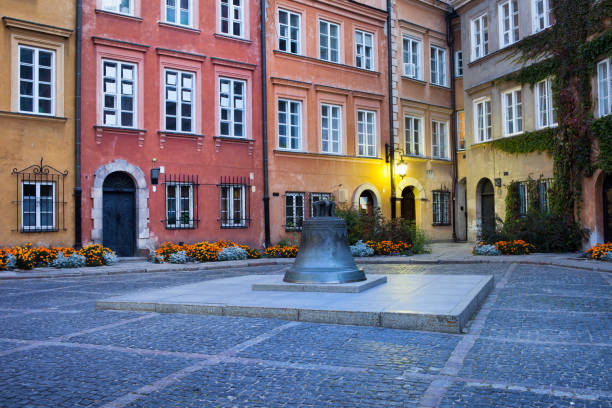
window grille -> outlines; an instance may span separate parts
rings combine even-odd
[[[314,217],[314,205],[317,201],[324,200],[324,199],[331,200],[331,193],[330,193],[311,192],[313,193],[310,193],[310,217]]]
[[[286,192],[285,197],[285,231],[302,231],[302,225],[305,213],[304,209],[305,193],[301,192]]]
[[[433,191],[433,225],[450,225],[449,214],[450,192],[446,191]]]
[[[62,172],[49,165],[43,164],[43,159],[41,158],[40,164],[34,164],[22,170],[13,169],[12,173],[16,178],[16,218],[16,231],[27,232],[45,232],[65,230],[65,181],[68,171]]]
[[[220,216],[219,220],[222,228],[247,228],[251,221],[250,214],[250,192],[251,190],[250,179],[246,177],[234,177],[222,176],[218,185],[220,192]]]
[[[166,218],[160,221],[165,224],[167,229],[194,229],[198,227],[199,219],[199,196],[198,191],[199,183],[197,175],[187,175],[165,174],[163,185],[165,186],[166,202]]]

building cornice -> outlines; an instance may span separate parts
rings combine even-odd
[[[6,16],[2,18],[6,27],[10,28],[14,28],[37,32],[50,35],[57,36],[64,38],[69,38],[72,34],[74,30],[61,27],[44,24],[15,18]]]

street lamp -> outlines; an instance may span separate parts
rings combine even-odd
[[[406,175],[408,167],[407,163],[402,159],[397,163],[396,168],[396,174],[400,176],[402,179]]]

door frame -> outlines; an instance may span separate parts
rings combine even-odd
[[[603,230],[604,242],[612,242],[612,230],[609,230],[609,226],[611,221],[609,218],[609,206],[612,206],[612,202],[609,202],[607,192],[612,190],[612,175],[606,175],[603,181],[602,188],[603,212],[604,232]]]

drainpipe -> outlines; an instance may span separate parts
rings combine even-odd
[[[455,71],[454,38],[452,30],[452,19],[458,16],[456,10],[452,9],[446,15],[447,43],[449,48],[451,96],[451,108],[452,112],[451,117],[451,138],[451,157],[453,170],[452,183],[452,226],[453,228],[452,237],[455,242],[457,241],[456,224],[457,185],[458,177],[457,152],[457,119],[456,102]]]
[[[262,125],[263,157],[264,198],[263,196],[264,214],[264,231],[265,247],[271,246],[270,237],[270,213],[269,200],[268,159],[267,108],[267,65],[266,42],[266,0],[260,0],[260,22],[261,40],[262,80]]]
[[[82,0],[77,0],[76,3],[76,64],[75,68],[76,72],[75,85],[75,176],[74,199],[75,216],[74,220],[75,234],[74,248],[79,248],[82,244],[82,227],[81,223],[82,213],[81,200],[82,196],[81,179],[81,82],[82,66],[81,62],[82,48]]]
[[[394,135],[393,92],[393,77],[392,42],[392,0],[387,0],[387,42],[388,64],[388,75],[389,111],[389,151],[388,149],[391,187],[391,217],[392,219],[396,218],[396,188],[394,178],[394,154],[395,150],[394,143]]]

